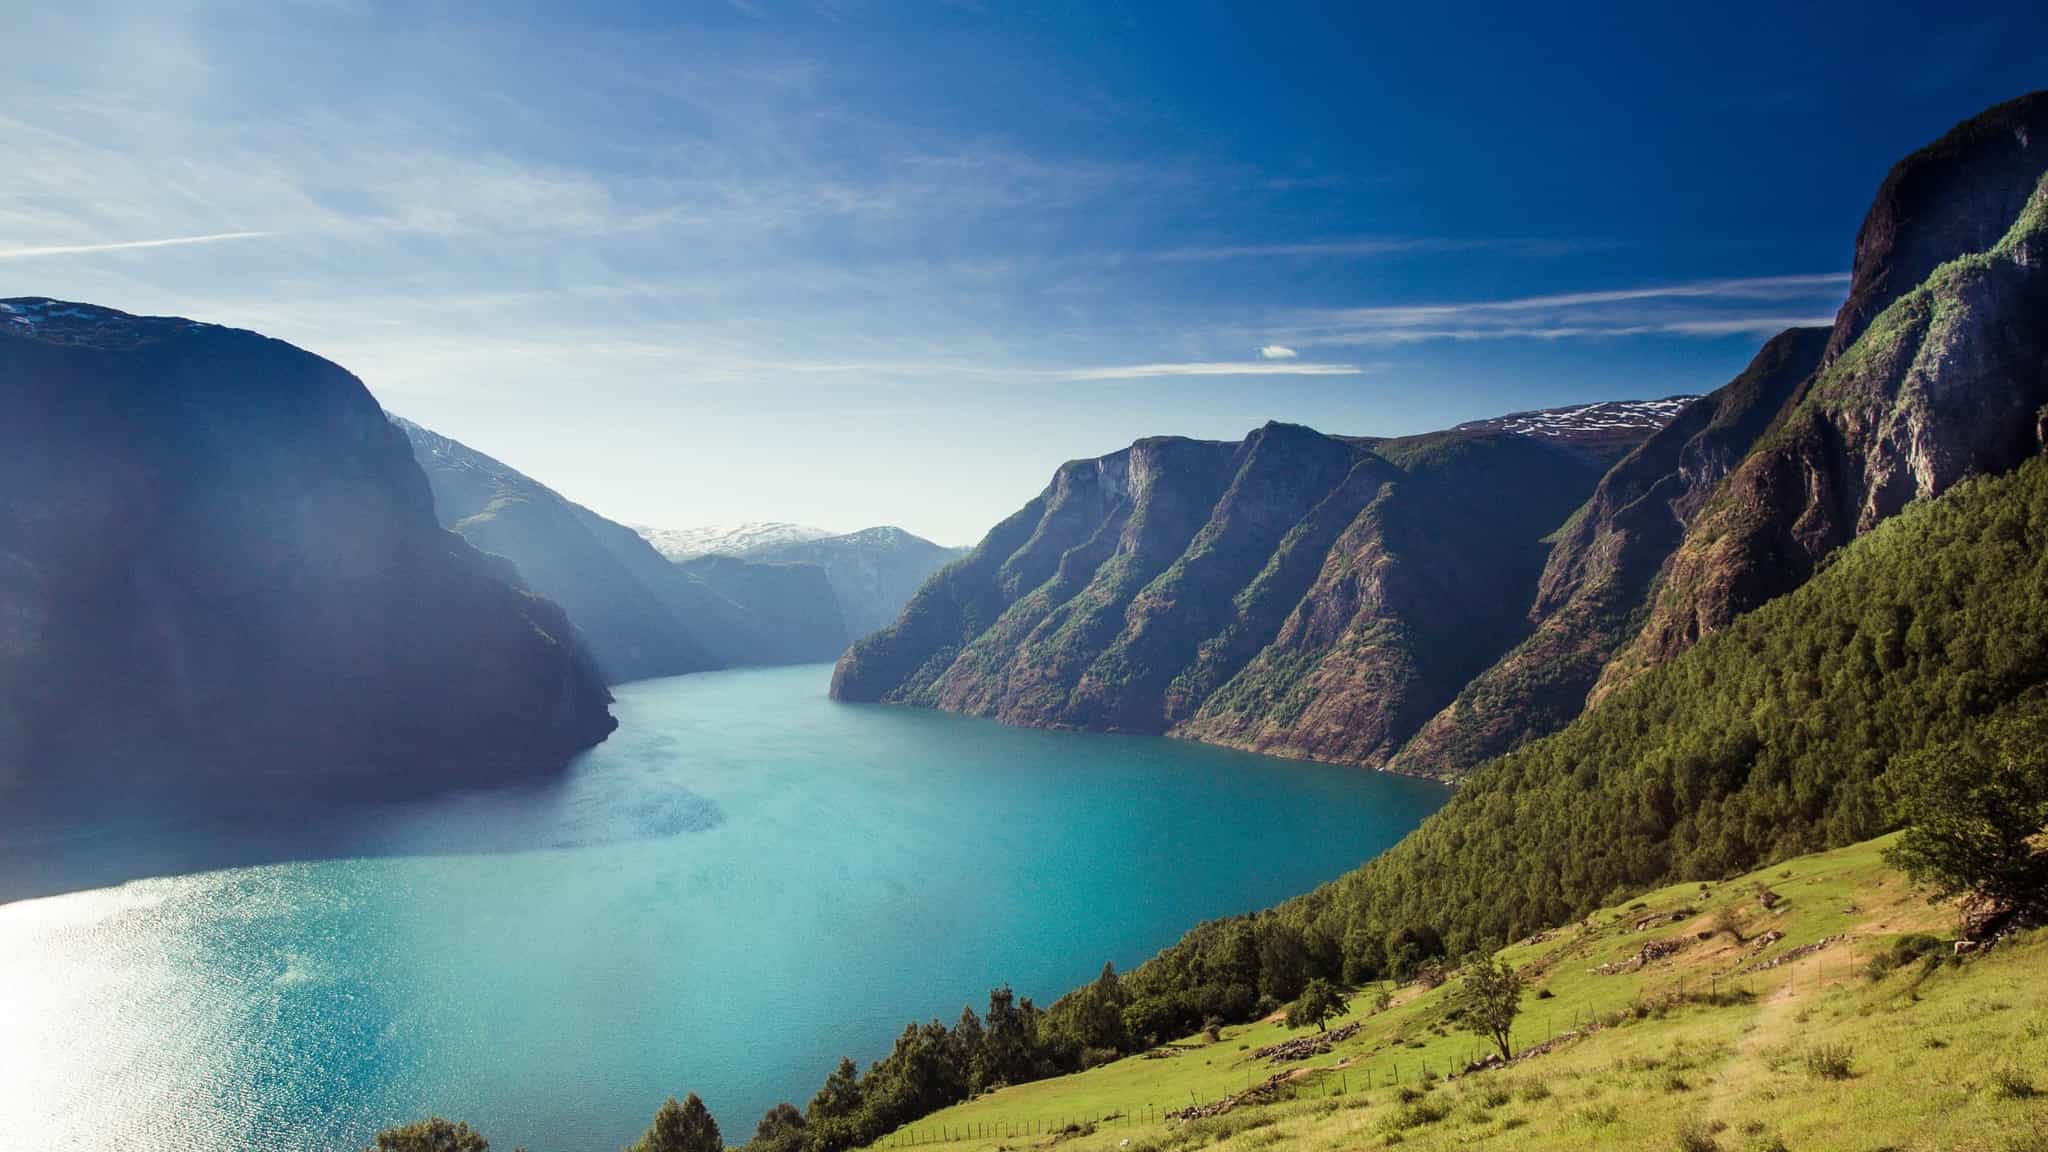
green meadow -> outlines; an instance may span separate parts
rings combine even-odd
[[[2048,932],[2022,934],[1960,961],[1953,956],[1954,908],[1929,902],[1879,857],[1886,839],[1787,861],[1729,881],[1676,884],[1502,950],[1525,980],[1508,1066],[1467,1070],[1491,1045],[1462,1027],[1459,972],[1440,984],[1354,988],[1348,1012],[1328,1027],[1355,1031],[1306,1059],[1256,1059],[1258,1049],[1319,1034],[1314,1028],[1288,1030],[1277,1016],[1065,1076],[990,1092],[887,1135],[876,1147],[943,1147],[946,1152],[1244,1149],[1461,1148],[1884,1149],[2048,1150]],[[1168,1111],[1211,1104],[1266,1084],[1254,1100],[1199,1119],[1168,1119]]]

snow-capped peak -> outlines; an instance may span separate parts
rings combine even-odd
[[[671,560],[681,560],[708,554],[738,555],[760,548],[804,542],[834,536],[832,531],[789,522],[757,521],[730,525],[715,525],[681,529],[637,525],[631,526],[658,551]]]

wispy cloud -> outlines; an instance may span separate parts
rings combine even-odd
[[[0,249],[0,260],[10,260],[164,248],[263,238],[272,234],[264,231],[239,231],[154,239],[86,244],[32,246]]]
[[[1578,239],[1472,238],[1412,236],[1366,236],[1283,243],[1184,246],[1151,253],[1149,259],[1164,263],[1195,263],[1266,259],[1352,259],[1476,252],[1504,252],[1528,256],[1556,256],[1614,247],[1611,241]]]
[[[1268,344],[1259,348],[1258,352],[1261,358],[1267,360],[1291,360],[1298,357],[1298,352],[1293,348],[1277,344]]]
[[[1728,278],[1624,288],[1449,303],[1310,310],[1295,313],[1270,333],[1299,344],[1343,346],[1477,340],[1593,338],[1659,334],[1703,337],[1771,333],[1793,326],[1830,323],[1850,279],[1847,272],[1743,278]]]
[[[1060,378],[1072,380],[1127,380],[1182,377],[1247,376],[1353,376],[1367,374],[1371,369],[1359,365],[1340,363],[1278,363],[1266,361],[1236,362],[1200,362],[1140,364],[1066,370],[1053,373]]]

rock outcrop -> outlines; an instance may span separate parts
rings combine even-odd
[[[1646,668],[1665,661],[1738,615],[1805,582],[1828,553],[1919,499],[1940,495],[1966,476],[2007,471],[2042,448],[2042,409],[2048,400],[2048,93],[2038,93],[1997,107],[1965,123],[1893,169],[1859,235],[1851,295],[1833,327],[1824,364],[1798,398],[1696,516],[1672,561],[1641,630],[1605,669],[1590,699],[1595,702]]]
[[[0,300],[0,378],[10,414],[0,425],[0,785],[13,812],[34,811],[36,798],[95,806],[168,794],[250,795],[269,785],[292,789],[328,785],[347,795],[491,782],[553,769],[612,730],[608,695],[561,610],[513,583],[504,567],[436,524],[430,492],[405,439],[358,380],[325,359],[249,332],[40,299]]]

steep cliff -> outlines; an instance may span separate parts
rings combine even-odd
[[[337,785],[349,793],[489,781],[556,767],[612,730],[607,694],[558,608],[505,580],[505,569],[435,523],[431,494],[407,444],[360,382],[329,361],[250,332],[39,299],[0,300],[0,376],[10,415],[0,426],[0,789],[91,804],[166,792],[251,793],[259,786]]]
[[[1398,440],[1339,439],[1292,425],[1269,424],[1237,444],[1153,438],[1106,457],[1064,465],[1041,496],[994,530],[971,555],[931,579],[892,627],[855,643],[834,672],[836,697],[925,705],[1022,724],[1162,732],[1292,755],[1378,765],[1474,673],[1519,639],[1546,549],[1543,537],[1587,496],[1606,466],[1669,417],[1622,405],[1642,425],[1631,435],[1609,413],[1556,423],[1540,420],[1512,430],[1484,426]]]
[[[1688,405],[1608,472],[1585,505],[1557,532],[1527,617],[1533,633],[1462,689],[1453,703],[1432,717],[1389,763],[1398,770],[1452,775],[1565,725],[1578,715],[1605,664],[1629,638],[1659,573],[1681,541],[1686,525],[1729,471],[1739,462],[1821,360],[1829,329],[1792,329],[1768,341],[1742,374],[1726,386]]]
[[[1851,295],[1830,335],[1829,357],[1802,396],[1715,493],[1687,531],[1639,634],[1609,663],[1590,698],[1594,702],[1757,605],[1801,585],[1828,553],[1919,499],[1938,495],[1969,475],[2007,471],[2041,448],[2041,412],[2048,394],[2048,92],[1992,108],[1900,164],[1888,177],[1860,234]]]

